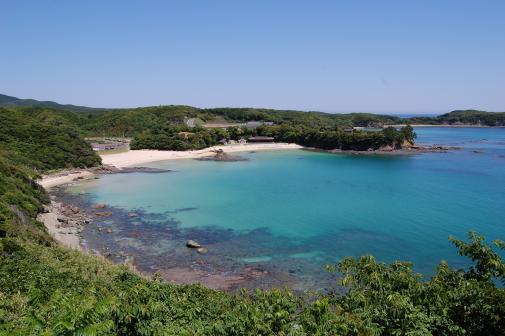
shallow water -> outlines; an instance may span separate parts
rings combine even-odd
[[[335,262],[346,256],[375,255],[380,261],[406,260],[413,261],[415,270],[429,276],[441,258],[460,268],[466,266],[466,260],[457,256],[455,250],[447,241],[449,234],[464,239],[469,230],[475,230],[491,239],[505,238],[505,129],[473,128],[417,128],[418,143],[454,145],[464,149],[450,152],[403,156],[377,156],[335,155],[298,150],[275,152],[239,153],[251,160],[240,162],[219,162],[188,160],[177,160],[154,163],[148,166],[170,169],[177,172],[161,174],[128,174],[106,175],[99,179],[67,187],[66,199],[84,206],[93,203],[105,203],[113,207],[113,217],[99,219],[82,233],[90,248],[110,251],[112,259],[120,261],[130,254],[139,269],[148,272],[160,271],[167,278],[182,282],[200,281],[216,288],[289,286],[296,289],[318,289],[331,287],[336,277],[324,272],[323,265]],[[200,255],[184,246],[185,239],[195,239],[210,249],[208,254]],[[113,233],[105,234],[98,227],[112,229]],[[140,216],[128,217],[127,211],[134,211]]]

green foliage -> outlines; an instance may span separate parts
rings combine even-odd
[[[187,150],[201,149],[219,144],[219,140],[228,138],[229,136],[228,132],[219,128],[213,129],[208,129],[198,128],[190,129],[184,126],[164,126],[150,131],[146,131],[136,136],[130,144],[130,149],[149,149],[182,151]]]
[[[422,281],[420,275],[413,272],[409,263],[395,262],[390,265],[379,263],[371,256],[365,256],[358,259],[346,258],[333,268],[345,274],[341,283],[349,288],[348,293],[335,301],[338,306],[373,328],[377,334],[388,335],[505,335],[505,289],[496,287],[494,281],[504,279],[504,262],[492,248],[483,243],[483,237],[471,232],[469,236],[470,242],[450,239],[456,246],[461,254],[469,257],[476,263],[468,271],[451,269],[444,261],[440,264],[435,275],[428,281]],[[496,242],[496,246],[503,249],[503,242]]]
[[[391,146],[397,148],[401,148],[405,140],[413,144],[415,136],[412,127],[408,126],[403,128],[399,131],[391,127],[376,131],[360,131],[356,130],[348,132],[341,128],[332,129],[320,128],[312,128],[300,125],[296,126],[291,126],[281,125],[279,126],[265,127],[258,129],[258,134],[271,136],[275,137],[276,141],[295,143],[305,146],[326,149],[335,149],[365,151],[369,149],[375,150],[385,146]]]
[[[497,126],[505,126],[505,112],[496,112],[492,113],[488,112],[472,110],[466,110],[464,111],[455,111],[439,116],[435,118],[436,122],[442,124],[461,124],[474,125]]]
[[[88,167],[100,164],[101,160],[91,148],[80,136],[78,131],[69,125],[73,114],[64,114],[54,115],[50,112],[38,109],[14,110],[0,108],[0,150],[13,152],[17,153],[25,159],[30,161],[31,166],[41,171],[53,169],[77,167]]]
[[[467,274],[467,277],[485,281],[489,281],[493,278],[500,278],[505,286],[505,263],[498,253],[496,253],[490,246],[483,244],[484,237],[472,231],[468,234],[472,243],[466,243],[463,241],[450,237],[450,241],[458,248],[458,253],[462,256],[468,257],[477,264],[473,265]],[[495,247],[501,250],[505,250],[505,242],[501,240],[495,240],[493,243]]]
[[[436,275],[428,281],[423,281],[420,275],[413,272],[409,263],[396,262],[389,265],[377,262],[373,257],[347,258],[335,266],[343,275],[343,283],[349,290],[344,296],[316,295],[298,296],[289,291],[271,290],[228,294],[193,285],[184,286],[164,283],[157,279],[145,279],[123,267],[112,265],[106,260],[55,246],[42,247],[34,242],[10,239],[9,253],[0,253],[0,334],[19,335],[39,335],[43,334],[118,335],[504,335],[505,295],[504,289],[496,287],[492,279],[470,276],[472,271],[456,270],[443,263],[438,267]],[[473,253],[476,263],[495,258],[494,253],[478,236],[471,236],[470,243],[460,242],[459,250],[471,251],[480,244],[478,256]]]
[[[19,236],[43,243],[47,243],[49,238],[45,231],[41,228],[44,226],[33,219],[40,210],[43,204],[49,201],[47,195],[33,180],[37,175],[34,171],[18,163],[26,160],[22,157],[20,157],[14,152],[4,152],[0,151],[0,238],[5,237]]]

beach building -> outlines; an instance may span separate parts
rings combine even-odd
[[[269,121],[250,121],[245,124],[246,128],[251,129],[256,129],[257,127],[265,125],[266,126],[273,126],[274,124],[273,122]]]
[[[274,137],[262,136],[253,136],[248,139],[249,142],[257,142],[255,143],[261,142],[265,143],[266,142],[272,142],[274,141]]]
[[[120,148],[124,148],[128,147],[128,143],[120,142],[109,142],[107,143],[92,143],[90,144],[93,150],[96,151],[108,150]]]

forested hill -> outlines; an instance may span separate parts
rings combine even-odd
[[[174,105],[118,109],[94,108],[71,105],[63,105],[53,102],[22,99],[4,95],[0,95],[0,106],[12,108],[22,108],[29,109],[30,113],[40,113],[61,115],[66,111],[72,112],[76,115],[64,115],[63,117],[81,129],[84,135],[133,136],[141,132],[170,124],[181,124],[189,118],[196,118],[204,122],[210,122],[217,121],[235,123],[241,123],[251,121],[270,121],[276,124],[301,125],[319,128],[329,128],[353,126],[368,127],[381,127],[385,125],[403,124],[462,125],[505,126],[505,112],[490,112],[471,110],[455,111],[435,117],[400,118],[400,116],[363,113],[334,114],[311,111],[280,110],[256,108],[220,108],[204,109],[188,106]]]
[[[79,106],[68,104],[61,104],[51,101],[40,101],[32,99],[23,99],[11,96],[0,94],[0,107],[22,107],[33,106],[48,107],[62,109],[77,112],[90,112],[99,111],[103,109]]]

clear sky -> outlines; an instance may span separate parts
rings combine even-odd
[[[44,0],[0,0],[0,93],[21,97],[100,107],[127,107],[166,104],[183,104],[204,107],[229,106],[247,106],[342,112],[436,113],[455,109],[472,108],[494,111],[505,111],[505,1],[477,0],[375,0],[371,1],[305,0],[190,0],[170,1],[84,0],[80,1]]]

